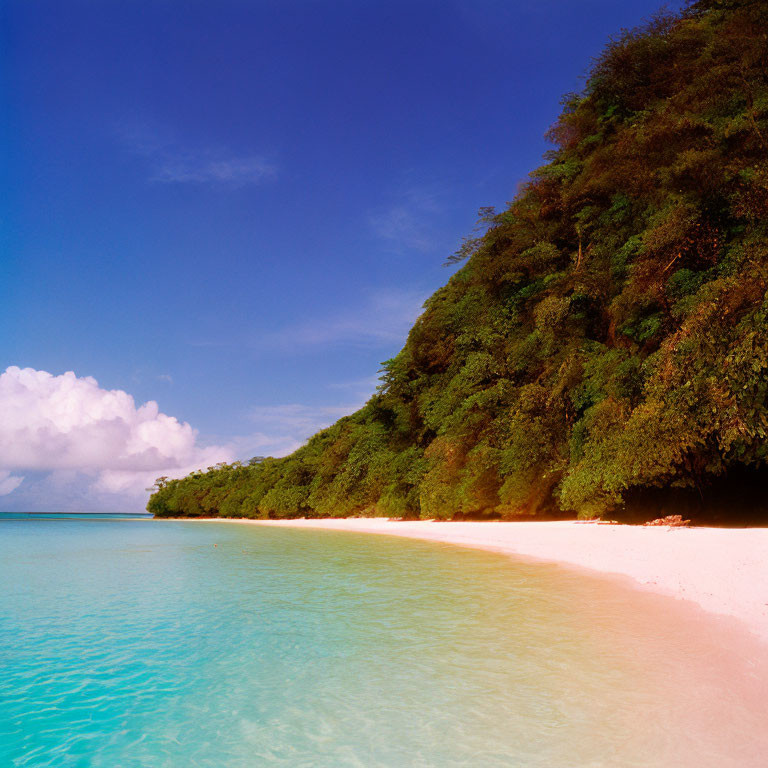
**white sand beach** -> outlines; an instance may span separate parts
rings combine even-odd
[[[541,522],[447,522],[390,520],[385,518],[347,518],[343,519],[305,519],[270,521],[230,519],[217,521],[246,524],[316,528],[409,537],[501,552],[516,556],[551,561],[604,573],[628,577],[637,585],[671,597],[692,601],[708,611],[740,620],[758,637],[768,643],[768,528],[678,528],[599,524],[573,521]]]

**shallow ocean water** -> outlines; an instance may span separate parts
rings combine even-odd
[[[508,766],[618,768],[625,766],[763,766],[768,752],[768,715],[764,671],[740,634],[695,610],[604,578],[459,547],[380,536],[255,526],[157,521],[70,520],[2,520],[0,528],[0,766],[209,767],[283,766],[292,768]]]

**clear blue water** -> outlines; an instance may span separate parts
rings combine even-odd
[[[22,520],[61,519],[102,520],[147,520],[151,519],[151,515],[144,513],[98,513],[76,512],[0,512],[0,521],[18,519]]]
[[[503,556],[437,544],[355,534],[238,525],[151,521],[4,519],[0,529],[0,766],[208,767],[285,766],[290,768],[509,766],[574,766],[765,766],[767,711],[750,653],[725,647],[729,636],[692,610],[690,616],[665,600],[553,566],[515,562]]]

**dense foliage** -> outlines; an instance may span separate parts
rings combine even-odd
[[[160,480],[147,508],[157,515],[208,515],[264,517],[379,515],[437,518],[575,513],[585,516],[613,514],[639,489],[690,488],[704,495],[710,482],[736,468],[766,465],[768,443],[768,2],[707,0],[676,16],[663,16],[612,41],[594,67],[583,93],[567,96],[561,116],[549,135],[555,147],[506,211],[482,215],[490,227],[483,237],[466,241],[456,258],[469,257],[462,268],[428,300],[401,353],[385,363],[380,389],[361,410],[320,433],[289,457],[222,466],[178,480]]]

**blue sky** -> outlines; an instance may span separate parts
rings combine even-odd
[[[357,406],[373,391],[379,364],[399,350],[423,300],[450,276],[442,263],[471,229],[479,206],[505,204],[548,148],[542,135],[557,116],[561,94],[581,88],[585,71],[610,34],[639,23],[658,8],[655,0],[405,2],[372,0],[186,1],[7,0],[0,11],[0,95],[4,106],[0,137],[6,182],[0,191],[2,252],[0,371],[9,366],[97,379],[100,389],[126,391],[140,404],[156,400],[161,411],[197,429],[196,446],[223,446],[223,458],[286,451],[320,427]],[[74,457],[65,470],[47,460],[6,463],[11,476],[26,478],[0,499],[0,509],[89,505],[120,508],[136,504],[115,487],[98,493],[92,482],[105,467],[78,466]],[[52,397],[57,385],[39,385],[34,398]],[[96,390],[80,387],[86,399]]]

